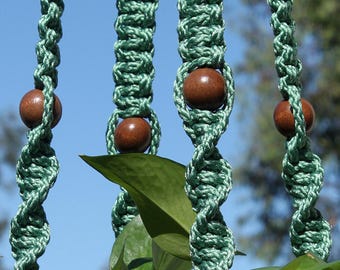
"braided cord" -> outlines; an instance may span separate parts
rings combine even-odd
[[[275,63],[279,79],[279,89],[284,99],[289,100],[293,113],[295,121],[295,136],[287,140],[286,145],[286,153],[283,160],[283,169],[282,176],[287,190],[293,198],[293,206],[295,210],[290,228],[290,235],[293,253],[297,256],[312,252],[320,256],[322,259],[327,260],[331,249],[330,226],[322,217],[321,214],[315,207],[316,202],[323,184],[323,171],[319,157],[311,152],[310,145],[310,141],[306,134],[304,117],[301,104],[301,88],[300,76],[302,68],[301,62],[297,57],[297,45],[294,37],[295,23],[291,16],[293,5],[293,0],[267,0],[272,12],[271,23],[275,37],[273,44],[276,58]]]
[[[38,25],[40,40],[37,44],[36,49],[38,64],[34,73],[35,87],[39,89],[43,89],[44,99],[44,110],[42,124],[33,129],[28,132],[28,142],[23,148],[17,164],[17,171],[16,175],[21,197],[23,201],[20,205],[17,213],[11,222],[11,227],[10,242],[12,246],[12,254],[16,262],[14,268],[16,270],[35,270],[40,268],[36,260],[43,254],[50,239],[49,225],[42,205],[46,198],[50,189],[56,181],[59,165],[54,151],[50,145],[52,138],[51,126],[53,115],[53,92],[57,85],[57,72],[56,68],[60,62],[59,48],[57,44],[62,36],[62,31],[60,19],[63,13],[64,5],[62,0],[41,0],[41,11],[42,15]]]
[[[177,73],[174,89],[174,97],[178,112],[183,121],[185,131],[192,141],[195,148],[193,156],[186,169],[186,181],[185,190],[197,215],[196,219],[190,231],[190,243],[191,257],[194,269],[211,269],[224,270],[229,269],[232,265],[235,252],[235,245],[231,230],[226,226],[219,208],[226,199],[231,189],[232,183],[231,168],[227,161],[222,158],[216,146],[220,137],[225,131],[227,127],[234,100],[234,83],[231,70],[224,60],[224,55],[226,48],[223,36],[224,30],[224,21],[222,15],[224,1],[178,0],[178,7],[180,18],[178,26],[179,44],[179,52],[183,62]],[[199,67],[210,67],[219,69],[224,77],[226,86],[228,90],[228,97],[223,108],[214,112],[196,109],[188,109],[183,96],[183,83],[189,73]]]
[[[109,120],[106,135],[107,150],[109,155],[118,153],[114,143],[114,133],[120,118],[125,118],[137,116],[147,118],[151,127],[151,142],[148,153],[156,155],[158,149],[160,138],[160,126],[155,113],[151,108],[152,97],[152,83],[155,71],[152,63],[152,59],[154,54],[153,37],[155,30],[155,12],[158,7],[158,0],[133,1],[129,0],[117,0],[118,16],[115,23],[115,28],[118,38],[114,46],[116,61],[113,70],[113,76],[115,84],[115,88],[113,98],[116,108]],[[138,214],[138,210],[126,190],[122,189],[117,199],[112,211],[112,225],[117,237],[122,230],[124,226],[128,223]]]

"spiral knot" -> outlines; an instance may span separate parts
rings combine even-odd
[[[44,96],[44,110],[42,118],[42,124],[34,128],[28,132],[28,142],[23,148],[17,164],[17,172],[16,176],[22,200],[17,213],[11,222],[11,229],[10,242],[12,246],[12,254],[16,261],[14,268],[16,270],[39,270],[37,259],[43,254],[50,239],[49,226],[42,204],[46,199],[51,188],[54,184],[58,174],[59,164],[54,151],[50,145],[52,138],[51,125],[53,118],[53,92],[57,85],[57,72],[56,68],[60,62],[59,48],[57,44],[62,37],[61,18],[64,8],[63,0],[41,0],[41,9],[42,15],[38,25],[39,34],[41,40],[37,43],[36,50],[38,64],[34,74],[35,84],[36,88],[43,90]]]
[[[293,252],[297,256],[310,252],[315,253],[325,260],[328,258],[331,246],[330,229],[328,222],[323,219],[320,213],[315,207],[323,182],[323,171],[319,157],[313,154],[310,149],[310,142],[306,134],[304,116],[302,111],[301,98],[301,87],[300,76],[302,69],[301,61],[297,58],[297,45],[294,37],[295,27],[295,23],[291,16],[293,4],[293,0],[267,0],[272,12],[271,23],[275,37],[273,42],[276,68],[279,78],[279,89],[284,99],[289,100],[295,120],[295,136],[287,140],[287,152],[283,160],[283,170],[282,175],[287,191],[293,198],[293,206],[295,211],[293,215],[290,230],[290,235]]]
[[[57,86],[58,81],[57,76],[58,74],[56,68],[60,63],[60,53],[59,48],[57,43],[59,42],[62,36],[62,28],[60,19],[62,15],[64,8],[64,4],[62,0],[41,0],[41,7],[42,15],[39,21],[38,28],[40,39],[36,46],[36,52],[38,64],[34,74],[35,83],[35,87],[39,89],[44,89],[46,86],[46,80],[51,79],[51,85],[54,90]]]
[[[224,22],[222,17],[223,1],[207,1],[193,0],[189,1],[179,0],[178,5],[180,20],[178,25],[179,51],[183,63],[178,70],[174,88],[174,99],[179,114],[183,121],[184,130],[190,138],[195,148],[194,154],[186,170],[186,180],[185,189],[197,216],[190,233],[190,243],[191,257],[194,269],[229,269],[232,264],[235,252],[235,246],[232,233],[226,225],[219,208],[226,199],[232,186],[231,167],[221,156],[216,146],[219,139],[227,127],[234,100],[234,84],[230,67],[224,61],[225,44],[223,36],[224,30]],[[187,106],[183,94],[183,83],[189,73],[201,67],[209,67],[220,70],[225,82],[225,87],[228,93],[228,98],[223,107],[215,111],[191,109]]]
[[[152,91],[152,84],[155,72],[152,61],[154,53],[153,37],[155,30],[155,13],[158,6],[158,0],[135,1],[129,0],[117,0],[118,16],[115,23],[115,28],[118,38],[114,46],[116,61],[113,70],[113,77],[115,84],[115,88],[113,98],[116,108],[112,114],[108,122],[106,134],[106,141],[108,154],[117,154],[118,152],[114,143],[114,133],[119,122],[119,118],[123,119],[136,116],[148,119],[151,129],[151,141],[148,152],[150,154],[156,154],[158,149],[160,138],[160,126],[156,115],[151,107],[151,103],[153,98]],[[119,194],[112,211],[112,225],[117,237],[124,227],[139,211],[125,189]]]

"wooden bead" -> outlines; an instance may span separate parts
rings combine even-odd
[[[151,139],[151,128],[148,122],[142,118],[138,117],[134,117],[130,118],[125,118],[117,127],[114,134],[114,140],[116,148],[118,149],[120,153],[124,153],[139,152],[143,153],[150,145]]]
[[[183,93],[185,101],[189,107],[199,109],[212,111],[216,110],[223,105],[227,92],[225,86],[225,82],[223,76],[219,72],[214,69],[210,68],[200,68],[191,72],[184,81],[183,88]]]
[[[294,136],[295,132],[295,122],[294,118],[289,101],[283,99],[275,108],[273,116],[275,125],[279,132],[286,137],[290,137]],[[302,109],[305,120],[306,132],[310,131],[313,125],[315,117],[315,113],[313,108],[311,104],[306,100],[302,98],[301,101],[302,105]]]
[[[38,89],[33,89],[24,95],[20,103],[19,110],[21,118],[25,125],[29,128],[33,128],[41,124],[44,110],[44,95],[42,91]],[[53,111],[53,120],[51,126],[52,128],[55,127],[61,118],[62,114],[62,106],[60,101],[58,97],[53,93],[54,100]]]

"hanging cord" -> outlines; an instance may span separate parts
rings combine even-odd
[[[282,176],[287,190],[293,198],[293,206],[295,210],[292,219],[290,230],[290,235],[293,253],[297,256],[312,252],[320,256],[322,259],[327,260],[331,249],[330,226],[322,217],[320,212],[314,208],[323,184],[323,171],[319,157],[311,152],[310,147],[310,141],[306,134],[304,117],[301,104],[301,87],[300,76],[302,69],[301,61],[297,58],[297,45],[294,37],[295,27],[295,23],[291,16],[293,5],[293,0],[267,0],[272,12],[271,24],[275,36],[273,44],[276,58],[275,62],[277,71],[279,78],[279,89],[284,99],[289,100],[293,113],[295,121],[295,136],[287,140],[286,145],[286,153],[283,160],[283,169]]]
[[[152,83],[155,71],[152,63],[152,59],[154,54],[153,37],[155,30],[155,12],[158,7],[158,0],[139,1],[123,0],[117,0],[118,16],[115,23],[115,28],[118,38],[114,47],[116,58],[116,63],[113,69],[113,76],[115,84],[115,88],[113,98],[116,108],[109,120],[106,135],[107,150],[110,155],[119,153],[113,140],[114,134],[120,118],[124,119],[135,116],[147,118],[151,127],[151,141],[148,153],[156,155],[158,149],[160,138],[160,127],[156,115],[150,106],[152,101]],[[117,199],[112,211],[112,225],[117,237],[122,230],[124,226],[134,218],[138,214],[138,210],[126,190],[122,189]]]
[[[44,109],[42,123],[38,126],[28,132],[28,142],[23,148],[17,164],[17,181],[20,191],[20,195],[23,201],[20,206],[16,215],[11,222],[11,227],[10,242],[12,246],[12,254],[16,262],[14,270],[37,270],[39,267],[37,260],[44,252],[50,238],[49,225],[42,205],[46,198],[50,189],[55,182],[58,173],[59,165],[54,151],[50,145],[52,138],[51,125],[53,118],[53,92],[57,85],[57,72],[56,68],[60,62],[59,49],[57,44],[62,36],[62,31],[60,19],[63,13],[64,5],[62,0],[41,0],[41,11],[42,15],[38,25],[40,40],[37,44],[36,49],[38,64],[34,73],[35,87],[39,89],[43,89],[44,99]]]
[[[179,114],[183,121],[185,131],[191,139],[195,149],[192,159],[186,169],[186,181],[185,190],[197,215],[196,219],[190,231],[190,243],[191,257],[194,269],[209,269],[224,270],[229,269],[232,265],[235,252],[235,246],[232,233],[225,223],[219,208],[226,199],[232,187],[231,168],[227,161],[223,159],[216,147],[219,139],[227,127],[234,100],[234,83],[231,70],[224,60],[224,55],[226,48],[223,36],[224,30],[224,21],[222,17],[223,1],[179,0],[178,7],[180,18],[178,27],[179,43],[179,52],[183,62],[178,71],[174,89],[174,98]],[[190,72],[200,67],[209,67],[220,70],[225,80],[225,86],[228,91],[228,98],[224,101],[225,105],[220,109],[213,112],[208,110],[192,109],[188,108],[183,95],[183,82]]]

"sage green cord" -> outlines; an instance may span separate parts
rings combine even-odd
[[[291,16],[293,5],[293,0],[269,0],[268,3],[272,12],[271,25],[273,29],[275,37],[274,42],[274,51],[276,58],[275,62],[277,71],[279,78],[279,89],[284,99],[288,100],[291,105],[295,120],[295,136],[287,140],[286,145],[286,154],[283,160],[283,169],[282,176],[287,190],[293,198],[293,206],[295,210],[292,219],[290,230],[290,235],[293,252],[297,256],[312,252],[316,254],[326,261],[328,257],[331,249],[330,225],[322,218],[321,214],[315,207],[323,182],[323,171],[319,157],[311,152],[309,139],[306,135],[304,118],[300,99],[301,89],[300,75],[302,68],[301,62],[297,57],[297,45],[294,36],[295,24]]]
[[[113,70],[113,76],[115,84],[115,88],[113,98],[116,108],[109,120],[106,135],[107,148],[108,154],[117,154],[117,150],[114,143],[114,133],[120,118],[125,118],[137,116],[148,119],[151,127],[151,143],[148,152],[150,154],[156,154],[158,149],[160,138],[160,127],[156,115],[150,106],[152,101],[152,83],[155,71],[152,63],[152,59],[154,54],[153,37],[155,29],[155,12],[158,7],[158,0],[137,1],[125,0],[117,0],[118,15],[115,25],[118,38],[114,46],[116,58],[116,63]],[[122,228],[138,214],[138,210],[126,190],[123,189],[117,199],[112,211],[112,225],[117,237],[122,230]]]
[[[195,270],[227,270],[232,266],[235,250],[234,240],[231,230],[226,226],[219,208],[226,199],[232,186],[231,168],[227,161],[223,159],[216,146],[220,137],[226,130],[233,105],[234,97],[234,83],[230,67],[225,63],[224,56],[226,47],[223,36],[224,30],[224,21],[222,16],[223,8],[223,1],[179,0],[178,7],[180,18],[178,27],[179,43],[179,52],[183,62],[178,71],[174,89],[174,98],[179,114],[183,121],[185,131],[191,139],[195,149],[192,159],[186,169],[186,182],[185,189],[197,216],[190,232],[190,247],[192,263]],[[223,107],[215,112],[196,109],[188,109],[183,96],[183,82],[190,72],[199,67],[208,67],[219,69],[224,77],[226,86],[228,90],[228,96]]]
[[[60,19],[63,13],[64,5],[62,0],[41,0],[41,9],[42,15],[38,25],[40,40],[37,44],[36,50],[38,65],[34,73],[35,87],[39,89],[43,89],[44,98],[44,110],[42,124],[33,129],[28,132],[28,142],[23,148],[17,164],[17,181],[20,191],[20,195],[23,201],[19,207],[17,214],[11,221],[10,238],[10,242],[12,246],[12,254],[16,262],[14,268],[16,270],[37,270],[39,267],[37,260],[44,252],[50,238],[50,234],[49,225],[42,205],[46,198],[50,189],[55,182],[58,173],[59,165],[54,151],[50,145],[52,138],[51,126],[53,115],[53,92],[57,85],[57,72],[56,68],[60,62],[59,49],[57,44],[62,36],[62,31]]]

